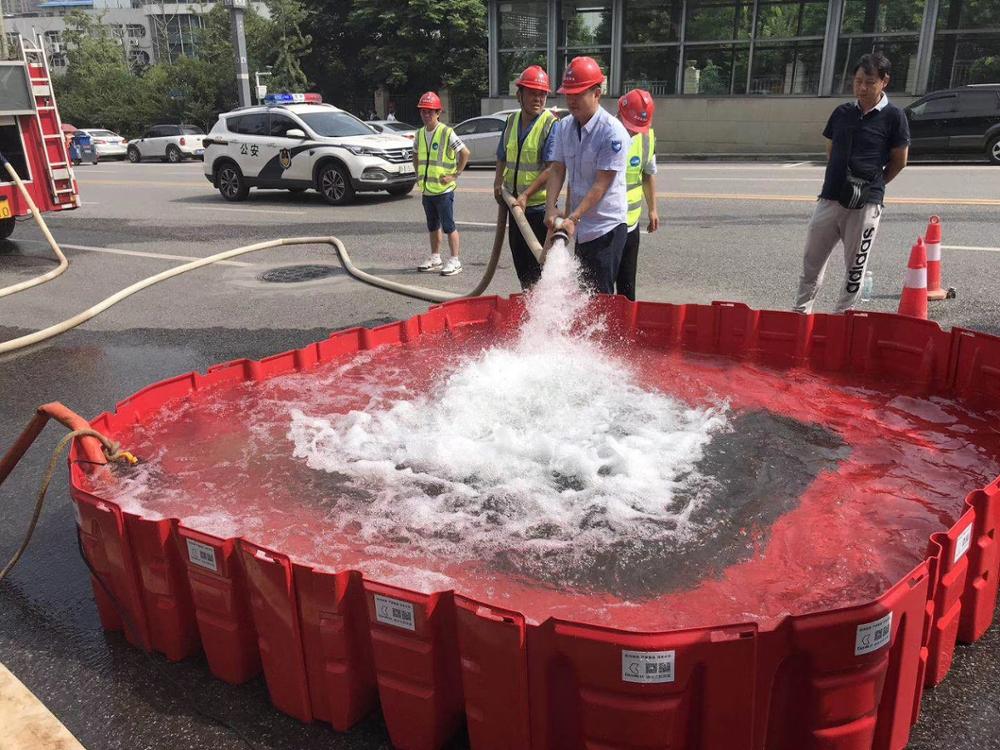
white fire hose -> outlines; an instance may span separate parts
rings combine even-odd
[[[66,320],[33,333],[0,343],[0,354],[11,352],[46,340],[65,332],[89,320],[126,298],[148,287],[192,270],[246,254],[283,246],[311,244],[327,244],[333,247],[342,266],[355,279],[388,291],[432,302],[442,302],[465,297],[479,296],[487,289],[495,273],[504,242],[508,210],[539,263],[544,262],[545,250],[538,242],[524,214],[508,191],[504,190],[502,195],[507,206],[498,206],[497,224],[491,254],[485,273],[479,282],[471,291],[461,294],[399,283],[368,274],[354,265],[344,245],[338,238],[331,236],[286,238],[257,243],[222,252],[178,266],[137,282]],[[14,180],[29,206],[35,220],[59,261],[59,266],[51,271],[33,279],[0,289],[0,298],[51,280],[66,270],[68,263],[25,187],[7,160],[0,154],[3,164]]]

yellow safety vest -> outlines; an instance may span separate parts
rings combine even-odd
[[[629,232],[639,224],[644,196],[642,188],[645,167],[655,158],[655,135],[652,127],[646,134],[635,134],[631,139],[626,172],[626,180],[628,211],[626,224]]]
[[[429,195],[440,195],[456,190],[456,183],[442,184],[441,178],[447,175],[454,175],[457,171],[457,156],[451,145],[452,129],[440,122],[433,132],[429,152],[427,142],[426,129],[422,127],[417,131],[417,162],[418,178],[422,192]]]
[[[515,197],[519,195],[537,179],[544,168],[542,157],[546,140],[557,119],[551,111],[543,110],[533,123],[523,142],[519,139],[521,110],[514,114],[508,119],[505,131],[506,154],[505,158],[506,164],[503,179],[504,186]],[[528,198],[527,206],[535,206],[544,205],[546,201],[546,190],[544,187]]]

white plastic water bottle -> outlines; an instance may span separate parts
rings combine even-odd
[[[865,274],[862,285],[861,296],[861,302],[869,302],[872,300],[873,292],[873,285],[874,283],[872,271],[865,271]]]

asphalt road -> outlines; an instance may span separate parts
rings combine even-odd
[[[379,276],[455,290],[472,288],[485,267],[495,217],[490,170],[472,170],[461,179],[457,208],[466,272],[450,279],[416,274],[414,267],[427,253],[419,197],[367,196],[351,207],[329,208],[315,195],[254,191],[244,204],[225,203],[201,176],[201,163],[176,165],[107,163],[77,169],[85,206],[76,212],[49,215],[49,224],[72,263],[65,275],[39,288],[0,301],[0,341],[19,336],[67,317],[140,279],[194,258],[270,238],[332,234],[342,238],[358,265]],[[344,736],[322,724],[305,726],[271,708],[262,679],[234,688],[213,680],[200,658],[173,665],[141,653],[100,629],[85,569],[78,556],[64,473],[59,471],[31,549],[9,581],[0,586],[0,658],[91,750],[206,747],[246,748],[235,732],[204,714],[224,719],[262,748],[371,750],[388,747],[384,728],[376,716]],[[85,416],[95,415],[153,381],[234,358],[263,356],[306,344],[337,328],[407,317],[426,309],[426,304],[363,286],[336,270],[325,280],[287,284],[265,283],[258,278],[267,270],[303,263],[337,265],[329,250],[317,246],[271,250],[185,275],[141,293],[58,339],[0,359],[0,445],[6,445],[30,418],[36,404],[59,399]],[[641,237],[639,298],[674,302],[743,301],[756,308],[789,308],[800,269],[803,239],[823,169],[809,164],[661,163],[661,232]],[[1000,335],[1000,222],[1000,169],[984,165],[912,165],[893,183],[871,263],[876,297],[865,309],[895,311],[910,246],[934,212],[942,217],[945,249],[944,281],[958,290],[958,299],[931,305],[932,319]],[[909,747],[917,749],[989,750],[1000,745],[1000,630],[996,625],[980,643],[963,647],[945,684],[925,694],[922,716]],[[1,557],[14,548],[26,525],[37,481],[60,432],[50,427],[2,490]],[[37,229],[25,222],[0,250],[0,288],[48,269],[52,261]],[[502,295],[518,289],[506,254],[490,291]],[[840,272],[836,257],[817,309],[831,310]]]

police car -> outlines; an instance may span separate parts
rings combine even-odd
[[[417,178],[412,164],[413,142],[399,136],[375,133],[363,122],[347,112],[322,102],[319,94],[268,94],[263,105],[239,109],[222,115],[205,140],[204,168],[206,177],[228,201],[245,200],[251,187],[285,189],[298,193],[314,187],[329,204],[340,205],[352,201],[357,192],[387,191],[391,195],[405,195],[413,189]]]

